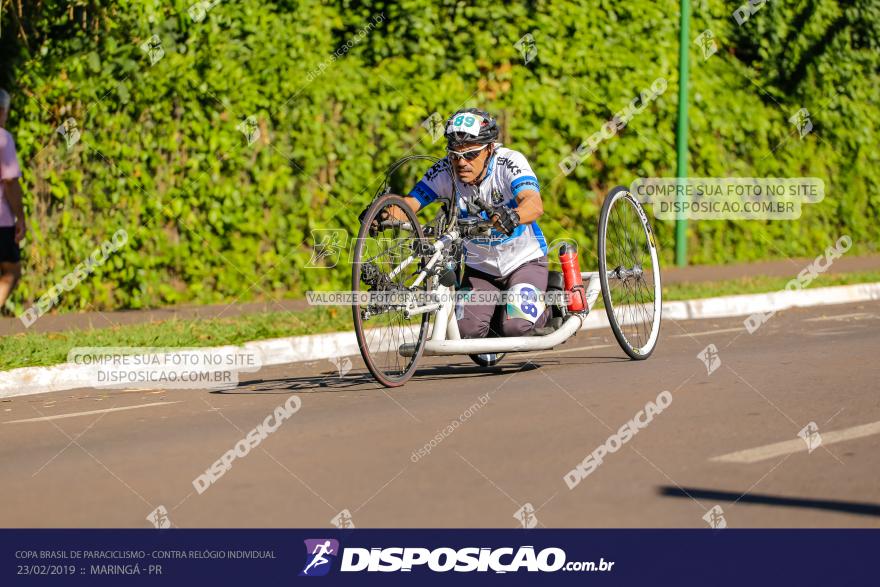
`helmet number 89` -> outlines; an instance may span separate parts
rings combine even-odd
[[[459,115],[454,121],[454,126],[464,126],[469,127],[473,125],[476,119],[472,116]]]

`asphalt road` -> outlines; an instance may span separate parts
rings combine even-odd
[[[399,390],[386,390],[369,381],[359,357],[351,357],[353,368],[342,376],[331,361],[275,367],[248,374],[235,391],[69,391],[0,401],[0,527],[151,527],[146,517],[160,505],[177,527],[328,527],[343,509],[356,527],[518,527],[517,511],[526,507],[525,519],[545,527],[706,527],[708,511],[729,527],[880,527],[880,423],[880,355],[880,302],[783,311],[750,336],[739,319],[664,322],[658,349],[648,362],[627,361],[608,331],[583,332],[555,351],[509,356],[495,369],[479,369],[466,358],[430,359],[411,382]],[[301,408],[200,495],[192,482],[293,394],[301,399]],[[562,477],[666,390],[672,403],[571,490]],[[720,363],[711,374],[697,355],[714,343]],[[797,434],[812,422],[811,446]]]

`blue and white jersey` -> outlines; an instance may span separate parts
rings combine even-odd
[[[469,216],[468,205],[477,198],[489,207],[494,208],[502,205],[517,208],[516,196],[523,190],[539,191],[539,183],[524,155],[520,152],[498,146],[489,162],[486,175],[479,186],[466,185],[459,180],[447,158],[442,159],[430,168],[409,194],[425,206],[440,197],[451,198],[454,184],[460,196],[459,215],[464,218]],[[524,263],[547,255],[547,245],[539,224],[535,221],[517,227],[510,237],[493,229],[490,238],[465,240],[465,262],[467,266],[494,276],[505,276]],[[482,212],[481,217],[486,218],[486,213]]]

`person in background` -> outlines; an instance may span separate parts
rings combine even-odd
[[[19,181],[21,172],[12,135],[5,129],[10,107],[10,95],[4,90],[0,88],[0,311],[4,310],[7,300],[21,276],[20,251],[19,245],[26,233],[22,191]]]

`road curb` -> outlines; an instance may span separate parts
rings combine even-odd
[[[786,290],[768,293],[729,296],[663,303],[663,320],[683,320],[731,317],[778,311],[793,308],[840,304],[876,300],[880,300],[880,282],[801,290]],[[354,331],[282,338],[248,342],[236,348],[246,352],[259,353],[263,366],[268,366],[335,358],[359,354]],[[90,377],[93,370],[85,366],[67,363],[50,367],[27,367],[4,372],[0,376],[0,399],[21,396],[93,387]],[[600,310],[589,314],[581,330],[608,328],[606,312]],[[216,347],[218,351],[237,347]]]

